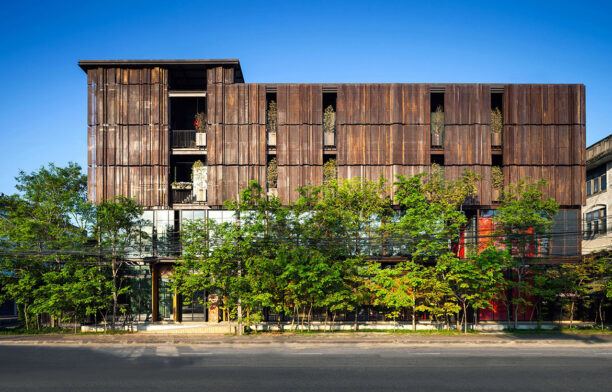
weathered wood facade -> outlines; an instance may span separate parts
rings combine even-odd
[[[585,194],[583,187],[585,180],[586,121],[585,116],[585,85],[506,85],[504,89],[504,114],[505,112],[503,159],[506,182],[515,182],[527,176],[547,179],[550,183],[548,187],[548,195],[555,198],[560,205],[579,206],[585,204]]]
[[[98,67],[87,70],[88,80],[88,188],[90,201],[99,202],[120,195],[133,198],[143,206],[159,206],[168,204],[169,137],[167,100],[167,71],[159,67],[129,68]]]
[[[494,205],[491,177],[492,165],[502,165],[506,184],[528,177],[548,179],[547,193],[565,207],[579,207],[586,201],[582,185],[585,178],[585,94],[583,85],[402,84],[244,84],[237,61],[195,60],[184,65],[200,64],[205,82],[208,129],[207,134],[206,163],[208,170],[208,207],[220,208],[225,200],[234,198],[252,179],[266,185],[266,163],[275,156],[278,164],[278,194],[284,203],[296,201],[298,186],[322,184],[322,166],[326,156],[336,158],[340,178],[360,177],[376,181],[381,175],[391,183],[397,175],[413,175],[428,170],[432,162],[442,160],[447,179],[458,179],[466,168],[482,175],[477,195],[472,201],[474,207]],[[169,195],[172,150],[169,145],[168,79],[174,68],[182,66],[180,62],[119,62],[84,62],[80,64],[88,73],[88,144],[89,198],[97,202],[120,194],[133,198],[146,207],[171,207]],[[323,94],[333,94],[336,102],[336,142],[333,148],[325,148],[323,140]],[[443,145],[432,147],[431,132],[432,93],[442,94],[445,118]],[[503,120],[502,148],[491,146],[491,94],[503,94]],[[270,90],[274,92],[278,112],[276,146],[267,146],[266,113]]]
[[[297,187],[323,184],[323,163],[336,158],[339,177],[375,180],[384,177],[390,185],[398,175],[410,176],[428,171],[434,163],[443,167],[446,179],[457,180],[467,168],[481,175],[477,193],[464,208],[477,227],[497,205],[497,193],[492,186],[493,166],[502,167],[505,185],[527,178],[548,180],[547,195],[555,198],[561,207],[553,229],[547,263],[577,261],[580,253],[579,231],[580,206],[585,203],[585,85],[471,84],[245,84],[238,60],[96,60],[79,62],[88,79],[88,198],[96,203],[121,195],[133,198],[147,210],[155,243],[169,238],[168,233],[181,227],[183,220],[206,216],[215,220],[231,219],[231,213],[223,210],[223,202],[234,198],[254,179],[267,188],[267,168],[272,159],[278,160],[277,193],[283,203],[293,203],[298,197]],[[160,319],[159,305],[162,270],[168,271],[175,257],[157,247],[150,256],[152,282],[153,320]],[[324,134],[324,111],[327,106],[335,108],[335,135]],[[277,102],[276,131],[273,138],[267,133],[268,105],[273,100]],[[499,107],[503,117],[501,133],[492,133],[492,110]],[[206,179],[196,192],[193,164],[198,161],[205,163],[198,176]],[[195,125],[206,114],[206,134]],[[174,319],[180,321],[181,307],[175,306]],[[393,262],[400,259],[383,255],[386,261]],[[444,113],[433,113],[440,106]]]

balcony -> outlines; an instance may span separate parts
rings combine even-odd
[[[172,198],[172,202],[174,205],[179,204],[206,204],[207,198],[207,194],[206,189],[198,188],[200,189],[194,189],[192,183],[186,182],[176,182],[171,185],[172,190],[171,194]]]
[[[172,130],[172,149],[186,150],[184,151],[173,151],[176,153],[191,153],[204,152],[206,145],[206,133],[200,132],[195,131],[197,130]]]

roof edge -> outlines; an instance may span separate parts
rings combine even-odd
[[[97,67],[102,67],[121,66],[125,67],[136,66],[162,66],[185,65],[201,65],[205,66],[220,65],[228,65],[233,66],[238,69],[242,76],[242,72],[240,62],[238,59],[129,59],[107,60],[79,60],[78,65],[85,73],[89,69]]]

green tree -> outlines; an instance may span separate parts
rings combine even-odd
[[[538,250],[542,241],[549,237],[554,217],[558,210],[558,204],[551,198],[545,199],[542,189],[547,185],[547,181],[543,179],[536,182],[531,182],[527,179],[515,184],[510,184],[502,193],[500,207],[497,211],[496,222],[498,233],[505,247],[512,255],[513,262],[511,267],[517,280],[513,284],[516,289],[516,296],[512,299],[513,308],[514,328],[518,327],[518,316],[520,307],[529,304],[524,295],[527,290],[526,276],[529,270],[528,265],[529,260],[536,261],[539,257]]]
[[[130,254],[136,250],[140,244],[141,239],[146,238],[147,234],[140,229],[143,225],[142,217],[142,208],[132,199],[118,196],[110,200],[104,201],[97,206],[95,217],[94,234],[98,241],[102,257],[100,261],[108,267],[112,284],[112,313],[111,326],[114,328],[119,310],[119,297],[123,294],[127,294],[129,289],[120,275],[122,268],[126,265],[126,261]]]
[[[387,224],[384,229],[390,233],[402,247],[405,254],[415,263],[435,265],[436,274],[429,278],[437,281],[428,283],[428,287],[435,287],[435,291],[428,294],[423,300],[426,301],[432,314],[444,317],[448,326],[448,315],[464,309],[464,320],[468,302],[474,299],[458,288],[465,288],[468,277],[473,275],[474,281],[488,271],[480,271],[477,263],[464,261],[458,258],[450,244],[458,241],[461,229],[468,222],[461,208],[467,199],[476,193],[476,182],[481,178],[472,171],[465,171],[458,181],[446,181],[440,167],[434,166],[430,172],[417,175],[412,177],[398,176],[395,185],[395,199],[401,208],[401,214],[398,219]]]
[[[59,167],[51,164],[31,173],[20,171],[16,178],[19,194],[2,197],[0,220],[0,237],[2,241],[3,256],[0,260],[1,277],[3,289],[3,297],[11,299],[18,303],[27,328],[31,326],[32,315],[39,326],[39,314],[47,313],[52,316],[52,322],[63,317],[65,313],[73,309],[73,304],[58,294],[56,289],[64,279],[74,279],[76,271],[80,270],[88,259],[87,248],[87,229],[91,223],[93,207],[86,200],[86,178],[78,165],[71,163],[65,167]]]
[[[412,329],[416,331],[416,311],[427,311],[432,309],[432,304],[427,300],[431,298],[431,291],[435,285],[435,272],[432,267],[409,260],[396,265],[394,268],[381,268],[380,263],[370,263],[368,270],[368,274],[370,278],[369,284],[375,295],[374,304],[384,306],[385,308],[392,309],[392,317],[397,318],[403,309],[409,309],[412,314]]]
[[[356,178],[350,180],[331,178],[325,184],[315,187],[305,187],[300,189],[300,197],[292,208],[292,212],[297,215],[293,220],[297,230],[294,235],[311,250],[325,255],[330,271],[336,271],[340,275],[335,277],[334,284],[329,284],[326,296],[321,302],[329,312],[355,312],[354,330],[358,328],[358,314],[360,306],[370,301],[370,296],[363,272],[367,267],[365,260],[380,251],[382,243],[381,238],[381,223],[391,212],[387,186],[382,178],[377,182]]]
[[[563,264],[559,268],[561,285],[559,292],[564,300],[569,303],[570,328],[572,328],[575,314],[576,304],[580,301],[588,301],[592,297],[596,298],[600,296],[597,314],[603,319],[603,315],[601,309],[603,301],[604,295],[600,295],[609,277],[610,269],[609,261],[604,257],[597,257],[597,255],[591,255],[584,258],[581,263],[573,264]]]
[[[452,294],[463,311],[461,322],[464,332],[467,332],[467,310],[470,305],[476,311],[492,307],[491,301],[497,299],[505,286],[504,272],[509,261],[509,254],[505,251],[490,247],[482,252],[461,260],[449,256],[439,258],[436,267],[443,280],[446,281]]]

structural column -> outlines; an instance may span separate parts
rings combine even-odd
[[[179,294],[176,288],[174,289],[173,300],[173,321],[178,322],[182,322],[182,297],[180,293]]]

